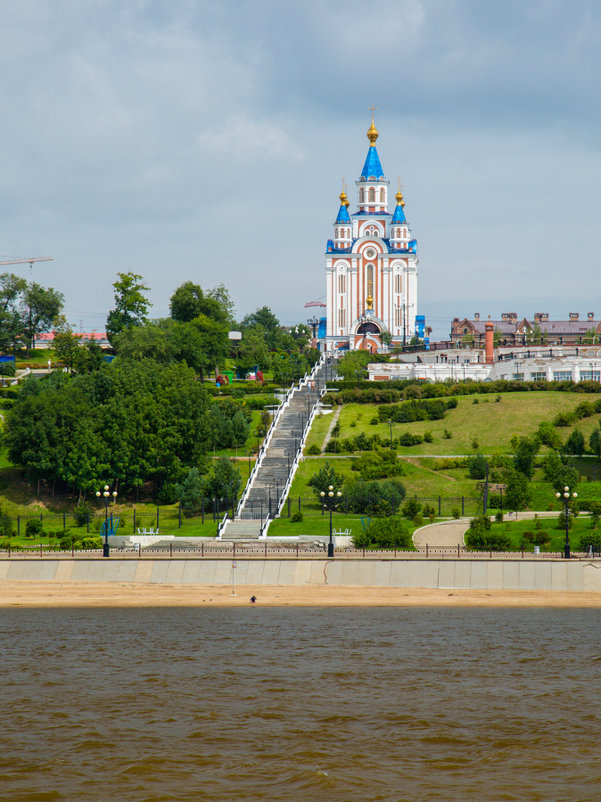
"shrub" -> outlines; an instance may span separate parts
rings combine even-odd
[[[503,512],[499,510],[495,515],[495,521],[501,523],[499,522],[503,522]]]
[[[587,552],[591,549],[597,552],[601,552],[601,534],[597,531],[588,531],[580,537],[579,544],[579,550],[583,552]]]
[[[479,447],[479,441],[478,437],[474,436],[471,441],[471,445],[473,449],[477,451]]]
[[[465,544],[468,549],[477,550],[500,551],[507,551],[510,546],[510,539],[508,535],[502,532],[495,531],[491,531],[490,526],[490,520],[488,529],[481,520],[487,516],[483,516],[473,520],[465,536]],[[481,522],[474,525],[474,521]]]
[[[341,445],[339,440],[335,438],[331,438],[326,445],[324,449],[326,453],[338,453],[342,450]]]
[[[294,523],[303,522],[303,515],[301,511],[295,511],[297,512],[293,513],[290,519],[291,523]]]
[[[402,475],[404,472],[403,463],[397,459],[397,455],[395,451],[388,449],[381,449],[377,451],[369,453],[363,453],[360,457],[353,459],[351,467],[360,473],[361,477],[366,480],[385,478]]]
[[[451,516],[455,519],[459,519],[461,516],[461,509],[456,506],[451,509]]]
[[[94,512],[88,503],[82,501],[75,509],[73,513],[76,527],[81,527],[86,526],[87,522],[92,520],[94,516]]]
[[[401,512],[404,517],[409,519],[413,519],[417,514],[421,512],[421,504],[414,498],[410,498],[402,505]]]
[[[434,516],[436,515],[436,511],[433,505],[424,504],[421,511],[424,516],[429,517]]]
[[[411,542],[411,538],[403,521],[395,517],[386,517],[372,520],[365,531],[353,536],[353,544],[355,548],[406,548],[410,546]]]
[[[5,513],[0,513],[0,535],[7,537],[10,537],[13,533],[13,523],[11,517]]]
[[[451,439],[452,437],[452,433],[450,430],[446,429],[444,429],[443,434],[444,439]]]
[[[481,480],[485,478],[487,473],[487,460],[483,455],[477,454],[467,459],[467,465],[469,474],[472,479]]]
[[[433,435],[431,431],[426,431],[423,436],[424,442],[431,443],[433,442]]]
[[[479,400],[478,397],[474,397],[472,403],[473,404],[479,404]]]
[[[382,481],[366,481],[359,479],[345,485],[349,512],[371,515],[388,516],[396,513],[405,495],[405,489],[400,481],[393,479]]]
[[[165,482],[159,491],[158,498],[161,503],[166,504],[174,504],[178,502],[179,498],[177,484],[173,482]]]
[[[565,530],[566,526],[566,519],[565,512],[562,510],[558,517],[557,522],[557,528]],[[568,509],[568,513],[567,524],[569,530],[573,527],[573,517]]]
[[[424,521],[423,516],[421,513],[417,513],[413,518],[413,522],[416,527],[420,527],[422,526]]]
[[[307,448],[307,454],[310,455],[315,456],[313,455],[318,455],[322,452],[320,448],[317,444],[313,444]]]
[[[43,526],[42,522],[38,519],[29,519],[26,524],[26,537],[38,537],[43,535]]]
[[[525,543],[532,544],[543,546],[550,544],[550,536],[546,530],[536,530],[534,531],[525,531],[523,534],[523,546]]]

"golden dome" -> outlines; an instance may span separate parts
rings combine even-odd
[[[340,193],[339,200],[340,198],[341,205],[343,205],[347,207],[350,205],[345,191],[344,190]]]
[[[366,300],[366,305],[368,310],[374,309],[373,308],[373,299],[370,293],[367,297]]]
[[[404,208],[405,204],[402,193],[398,191],[395,197],[396,197],[397,205],[399,205],[400,204]]]
[[[373,117],[372,115],[372,120],[371,125],[367,133],[367,137],[370,142],[370,146],[375,146],[376,141],[379,135],[379,133],[375,126]]]

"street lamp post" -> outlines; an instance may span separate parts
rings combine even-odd
[[[570,559],[569,527],[569,503],[571,499],[576,499],[578,494],[576,492],[570,493],[570,489],[569,486],[564,486],[563,493],[556,492],[556,496],[558,499],[563,497],[564,505],[565,529],[565,536],[564,555],[565,559]]]
[[[108,531],[109,527],[108,522],[108,509],[109,499],[112,495],[114,501],[118,495],[117,491],[113,491],[111,495],[109,488],[109,485],[104,485],[103,491],[96,491],[95,495],[97,498],[104,497],[105,505],[105,537],[103,545],[103,557],[107,559],[110,555],[110,548],[108,538]]]
[[[332,485],[329,485],[327,494],[323,491],[319,492],[322,499],[322,503],[325,503],[329,511],[329,537],[328,550],[327,555],[329,559],[334,557],[333,533],[332,526],[332,514],[333,510],[337,505],[342,494],[339,490],[335,493]]]

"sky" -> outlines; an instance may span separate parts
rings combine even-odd
[[[267,304],[284,323],[302,322],[314,311],[303,304],[325,296],[325,243],[332,234],[343,177],[354,209],[357,180],[368,149],[369,106],[375,104],[379,156],[394,193],[400,178],[406,203],[405,212],[419,247],[419,307],[439,338],[449,334],[451,317],[512,311],[525,316],[541,311],[565,318],[572,311],[601,313],[597,276],[601,246],[601,104],[598,84],[601,71],[601,4],[596,0],[505,0],[504,4],[477,0],[345,0],[252,0],[24,0],[0,4],[3,133],[0,154],[0,259],[48,255],[55,260],[34,265],[33,279],[64,292],[66,315],[78,330],[103,330],[117,272],[139,272],[149,288],[153,318],[167,315],[171,293],[186,280],[208,289],[223,282],[232,295],[239,318]],[[27,264],[2,267],[29,277]]]

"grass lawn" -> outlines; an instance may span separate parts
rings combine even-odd
[[[393,437],[397,437],[404,432],[423,435],[427,430],[433,434],[433,442],[398,449],[400,454],[427,455],[472,454],[476,449],[486,454],[511,452],[510,441],[513,434],[522,435],[532,435],[543,420],[552,420],[559,411],[572,409],[584,399],[578,394],[549,391],[537,392],[500,393],[501,401],[497,402],[494,395],[459,396],[457,408],[448,410],[443,420],[406,423],[393,423],[392,429]],[[371,424],[371,420],[377,417],[377,405],[345,404],[340,414],[341,438],[355,436],[361,432],[370,435],[377,433],[386,441],[390,436],[390,426],[388,422]],[[596,415],[575,424],[587,437],[599,423],[601,416]],[[574,426],[558,429],[562,437],[567,437]],[[446,429],[453,435],[449,440],[443,436]],[[473,447],[476,439],[479,446]],[[595,394],[589,400],[597,399]]]
[[[307,452],[307,448],[313,445],[317,445],[321,449],[326,436],[332,421],[335,410],[331,413],[318,415],[313,422],[305,444],[305,455]]]
[[[556,552],[562,552],[565,544],[565,528],[559,528],[557,517],[551,518],[542,518],[537,521],[533,520],[496,522],[492,524],[491,531],[502,532],[510,536],[511,540],[511,550],[519,550],[524,546],[524,551],[533,552],[534,545],[523,539],[524,532],[546,532],[549,538],[549,544],[540,547],[541,551]],[[582,535],[591,531],[591,518],[580,516],[574,520],[572,529],[570,531],[570,543],[573,551],[580,551],[579,542]]]

